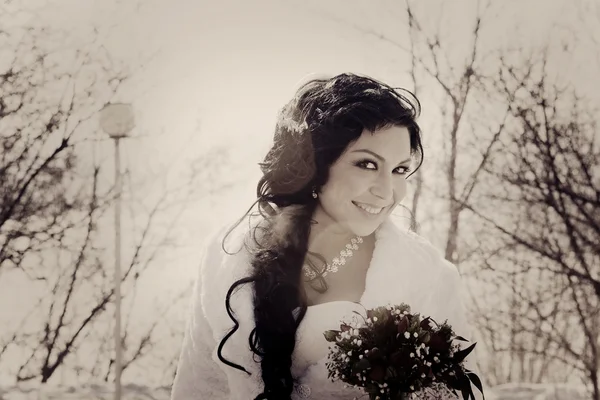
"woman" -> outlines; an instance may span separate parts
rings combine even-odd
[[[444,260],[430,244],[415,234],[401,230],[389,220],[390,213],[406,195],[407,178],[422,164],[423,154],[419,127],[416,122],[419,105],[387,85],[370,78],[343,73],[330,79],[315,79],[303,85],[278,116],[273,145],[261,166],[263,176],[258,183],[257,198],[260,215],[250,216],[248,228],[218,233],[208,241],[194,295],[190,316],[171,399],[342,399],[358,397],[362,392],[328,380],[326,367],[328,345],[323,336],[325,330],[338,328],[341,320],[358,311],[387,304],[408,303],[414,311],[452,324],[457,333],[468,337],[469,333],[460,299],[460,277],[455,267]],[[232,254],[224,252],[231,246],[239,250]]]

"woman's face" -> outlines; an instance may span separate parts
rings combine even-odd
[[[346,232],[354,235],[367,236],[374,232],[404,197],[406,193],[406,178],[410,171],[411,157],[410,138],[408,128],[393,126],[373,132],[363,132],[357,141],[349,145],[342,155],[330,168],[329,179],[319,192],[319,204],[315,213],[315,220],[323,227],[329,227],[340,233]]]

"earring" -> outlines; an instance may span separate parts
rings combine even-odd
[[[313,198],[316,199],[318,198],[318,195],[316,191],[316,188],[313,188],[312,195]]]

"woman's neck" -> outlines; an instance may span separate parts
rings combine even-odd
[[[309,251],[318,253],[327,258],[338,254],[343,247],[350,242],[351,238],[357,236],[352,232],[335,221],[319,207],[315,211],[312,218],[314,222],[311,228],[308,244]]]

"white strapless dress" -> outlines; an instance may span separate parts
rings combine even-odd
[[[326,366],[330,344],[324,337],[324,332],[333,329],[337,330],[342,322],[350,322],[363,319],[357,313],[366,318],[365,308],[361,304],[348,301],[335,301],[309,307],[298,329],[296,346],[293,355],[292,375],[299,380],[291,398],[295,400],[306,399],[351,399],[365,396],[364,392],[355,388],[344,388],[344,383],[340,381],[333,382],[327,378],[328,374]]]
[[[340,323],[350,318],[360,318],[354,312],[364,315],[366,308],[405,303],[411,306],[411,310],[431,317],[439,322],[447,320],[460,335],[470,338],[471,334],[462,299],[464,292],[460,275],[455,266],[447,262],[431,244],[417,235],[401,231],[390,221],[386,221],[376,232],[376,244],[366,278],[364,292],[359,302],[337,301],[309,307],[297,331],[295,351],[292,356],[292,374],[298,383],[292,394],[293,400],[310,399],[338,399],[369,398],[358,388],[345,388],[343,382],[329,380],[326,366],[330,344],[323,335],[326,330],[339,329]],[[225,400],[242,400],[253,399],[263,391],[260,367],[249,348],[248,339],[254,326],[253,313],[253,293],[250,284],[239,288],[231,298],[231,306],[239,323],[239,329],[231,336],[222,352],[224,358],[248,369],[248,374],[223,364],[216,355],[217,348],[223,337],[231,331],[233,324],[225,308],[225,297],[232,283],[251,274],[250,254],[243,250],[227,257],[223,255],[221,232],[207,242],[193,294],[189,318],[171,396],[172,400],[204,399]],[[232,236],[231,249],[243,242],[245,233]],[[470,355],[467,367],[476,372],[475,358]],[[476,398],[481,398],[477,391]]]

